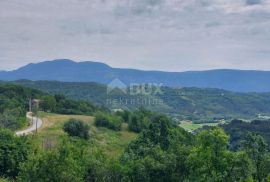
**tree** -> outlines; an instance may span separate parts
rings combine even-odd
[[[126,110],[122,111],[118,111],[117,110],[116,115],[121,117],[122,118],[124,122],[128,123],[130,120],[131,112]]]
[[[15,130],[21,127],[23,127],[26,122],[25,114],[24,116],[21,116],[21,112],[22,112],[21,108],[14,108],[12,109],[7,109],[1,114],[0,115],[0,125],[5,128],[12,129],[10,130]]]
[[[122,119],[118,116],[113,115],[108,113],[98,112],[95,116],[95,125],[98,127],[105,127],[116,131],[120,131],[121,129],[122,123]]]
[[[65,141],[63,141],[58,148],[50,151],[39,151],[38,154],[33,155],[25,162],[20,166],[20,173],[18,177],[18,182],[23,182],[27,181],[30,182],[49,182],[53,181],[62,182],[82,182],[85,174],[86,166],[85,162],[86,160],[84,149],[85,150],[83,146],[78,146]]]
[[[215,128],[211,130],[205,130],[200,133],[196,136],[197,143],[193,148],[189,156],[189,162],[191,170],[190,173],[190,181],[210,181],[221,182],[234,181],[231,175],[234,174],[241,174],[236,178],[239,180],[244,180],[248,174],[244,174],[250,170],[247,166],[243,166],[243,162],[242,164],[241,161],[246,161],[245,157],[241,156],[236,157],[234,153],[228,150],[229,138],[221,128]]]
[[[159,182],[166,181],[180,181],[178,180],[173,180],[174,178],[176,162],[176,156],[173,154],[162,150],[159,146],[156,146],[151,149],[148,154],[140,159],[128,162],[129,169],[127,175],[128,176],[130,181],[161,181]]]
[[[31,151],[31,147],[29,143],[27,142],[27,138],[14,136],[14,133],[8,130],[0,128],[0,176],[5,177],[12,178],[16,178],[19,172],[19,166],[22,162],[26,161]]]
[[[61,102],[61,101],[66,99],[64,95],[62,94],[57,94],[53,97],[55,97],[56,102]]]
[[[47,111],[52,112],[56,110],[56,105],[57,103],[55,97],[49,96],[43,96],[42,98],[41,107],[44,111]]]
[[[129,144],[121,158],[121,161],[127,169],[128,181],[185,181],[189,173],[189,167],[187,164],[187,157],[190,152],[191,142],[190,143],[191,134],[179,127],[172,127],[169,123],[171,122],[167,117],[158,115],[152,118],[151,122],[148,128],[147,128],[140,133],[137,139],[133,141]]]
[[[70,136],[74,136],[79,137],[84,139],[88,139],[89,137],[89,126],[83,122],[84,121],[74,119],[70,119],[70,120],[64,123],[64,131]]]
[[[255,170],[253,175],[256,180],[260,182],[266,180],[267,177],[270,172],[270,157],[268,151],[268,146],[262,137],[254,133],[248,133],[245,140],[242,143],[243,148],[244,150],[252,161],[252,162],[254,166]]]
[[[137,133],[141,132],[142,128],[142,126],[141,122],[138,117],[139,116],[133,115],[132,116],[129,123],[128,128],[129,130]]]
[[[169,132],[169,125],[168,127],[169,122],[166,117],[164,117],[160,119],[161,124],[160,129],[160,145],[163,150],[167,150],[169,147],[169,136],[168,138]]]
[[[234,182],[235,181],[248,181],[249,179],[253,179],[252,176],[252,167],[251,160],[250,160],[245,152],[239,151],[241,152],[229,152],[227,158],[228,165],[229,167],[227,176],[225,180]]]

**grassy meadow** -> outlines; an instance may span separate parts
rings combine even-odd
[[[42,112],[40,115],[43,121],[43,124],[36,135],[33,135],[33,139],[38,146],[47,148],[54,147],[59,142],[61,138],[68,136],[63,130],[63,126],[66,121],[72,118],[81,120],[88,124],[90,128],[90,136],[89,143],[89,148],[93,142],[109,157],[112,158],[116,158],[120,156],[124,149],[130,141],[134,140],[137,136],[137,134],[132,132],[128,131],[127,125],[125,122],[122,126],[122,131],[115,131],[105,128],[99,128],[95,127],[94,122],[94,117],[90,116],[74,115],[62,115],[58,114],[46,113]]]

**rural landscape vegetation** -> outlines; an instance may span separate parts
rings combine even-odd
[[[0,0],[0,182],[270,182],[270,15],[270,0],[50,0]]]
[[[161,92],[148,94],[133,95],[129,93],[124,93],[122,88],[115,87],[108,93],[108,87],[102,83],[85,82],[33,81],[27,80],[9,81],[1,81],[0,88],[1,93],[0,102],[0,110],[1,140],[0,145],[1,173],[2,181],[227,181],[270,181],[270,134],[269,109],[269,93],[241,93],[219,89],[193,88],[171,88],[166,86],[159,88]],[[118,99],[124,97],[129,100],[138,97],[162,99],[162,102],[153,104],[139,103],[122,105],[106,103],[106,99]],[[31,126],[31,118],[26,118],[26,113],[31,111],[34,119],[41,118],[42,125],[17,137],[14,132],[23,131]]]

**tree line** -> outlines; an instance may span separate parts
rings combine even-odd
[[[29,101],[32,99],[37,99],[41,101],[39,106],[39,110],[47,112],[52,112],[62,114],[77,114],[91,115],[98,111],[106,111],[107,109],[100,107],[95,107],[92,103],[83,101],[76,101],[68,99],[63,95],[59,94],[53,96],[42,92],[38,90],[28,88],[16,85],[11,84],[1,83],[0,86],[0,126],[13,130],[15,130],[27,125],[26,112],[29,111]]]

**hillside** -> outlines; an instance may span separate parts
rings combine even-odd
[[[176,116],[181,119],[186,119],[201,122],[203,122],[224,119],[229,120],[233,118],[240,118],[251,119],[255,118],[259,115],[270,115],[270,93],[238,93],[216,89],[183,88],[179,89],[166,87],[161,88],[162,93],[146,95],[132,95],[128,93],[126,94],[117,90],[113,93],[107,94],[107,88],[105,85],[94,83],[60,82],[52,81],[35,81],[37,82],[23,80],[15,82],[15,83],[47,92],[51,94],[63,94],[72,99],[90,101],[96,104],[108,107],[112,109],[133,109],[141,107],[144,107],[148,109]]]
[[[76,181],[80,182],[93,181],[224,181],[232,182],[237,181],[246,181],[255,179],[266,181],[270,173],[270,169],[264,166],[270,166],[270,155],[268,150],[269,136],[269,121],[263,122],[253,122],[247,125],[242,122],[236,122],[226,125],[229,135],[220,128],[215,127],[211,129],[190,133],[175,124],[174,120],[159,113],[154,113],[143,109],[132,113],[128,111],[112,113],[104,112],[92,113],[101,110],[85,101],[74,101],[66,98],[62,95],[53,96],[37,90],[18,85],[1,83],[1,97],[6,98],[12,105],[17,99],[19,104],[30,96],[46,101],[41,106],[42,110],[64,113],[68,111],[68,115],[40,112],[40,116],[44,123],[37,133],[23,137],[15,136],[13,132],[0,127],[0,162],[1,172],[0,177],[12,181],[24,182],[29,181]],[[183,109],[189,106],[201,108],[209,113],[216,111],[212,108],[220,109],[222,102],[229,112],[233,112],[229,107],[235,106],[239,107],[238,102],[245,110],[234,108],[236,112],[252,112],[250,106],[256,106],[255,111],[265,107],[267,94],[242,94],[214,89],[198,89],[194,88],[176,89],[164,87],[161,94],[155,96],[171,103],[176,107],[180,103]],[[26,84],[34,86],[39,84],[47,88],[51,88],[53,84],[58,85],[54,88],[63,89],[69,84],[69,91],[73,87],[80,89],[80,83],[40,82],[21,81],[20,84]],[[85,126],[83,130],[87,132],[87,138],[72,134],[82,131],[80,126]],[[258,179],[259,172],[254,169],[258,166],[264,171]],[[99,95],[95,89],[95,83],[88,83],[96,93],[95,98]],[[116,124],[120,121],[120,129],[114,128],[109,124]],[[248,131],[258,132],[261,136],[253,133],[246,135]],[[236,150],[230,150],[228,146],[234,147],[236,143]],[[119,96],[119,91],[115,91],[113,96]],[[85,91],[81,96],[87,94],[91,89]],[[68,123],[71,130],[65,130]],[[259,155],[260,163],[256,160]],[[263,104],[261,108],[256,104]],[[6,104],[1,106],[6,109]],[[221,167],[216,167],[217,162]],[[52,104],[54,99],[56,105]],[[259,103],[254,103],[257,99]],[[220,105],[210,105],[215,103]],[[87,115],[77,115],[83,113]],[[213,175],[209,172],[214,171]]]
[[[58,114],[48,113],[42,112],[41,116],[44,123],[42,127],[39,131],[37,137],[33,138],[34,142],[41,146],[46,147],[55,147],[55,145],[59,144],[62,138],[66,136],[65,132],[63,131],[63,127],[65,122],[72,118],[84,121],[90,128],[91,134],[91,138],[88,142],[89,147],[95,143],[108,157],[113,158],[118,158],[130,141],[134,140],[138,134],[133,132],[128,131],[126,123],[123,123],[122,130],[120,131],[115,131],[105,128],[99,128],[94,125],[94,119],[92,116],[78,115],[64,115]]]
[[[92,115],[93,113],[102,109],[97,107],[93,105],[89,102],[81,101],[76,101],[67,99],[63,96],[59,95],[50,95],[41,91],[34,89],[24,87],[8,83],[0,83],[0,127],[4,127],[13,130],[15,130],[24,126],[27,125],[26,118],[26,113],[29,109],[29,99],[38,99],[42,101],[39,105],[39,109],[45,111],[58,113],[65,114],[79,114]]]
[[[36,98],[40,98],[45,95],[47,95],[48,94],[44,94],[40,91],[23,87],[9,84],[0,84],[0,127],[3,127],[8,128],[14,130],[22,127],[26,125],[27,124],[26,119],[26,112],[29,108],[28,106],[29,98],[31,97]]]
[[[104,84],[108,84],[115,79],[121,80],[124,84],[129,85],[133,83],[150,83],[163,84],[164,86],[175,87],[187,87],[210,88],[215,88],[241,92],[265,92],[270,91],[270,72],[264,71],[253,71],[231,70],[218,70],[200,71],[178,72],[147,71],[131,69],[113,68],[105,64],[97,62],[76,62],[69,60],[62,60],[47,61],[35,64],[30,64],[13,71],[4,71],[0,72],[0,80],[16,80],[20,79],[37,80],[51,80],[73,82],[96,82]]]

